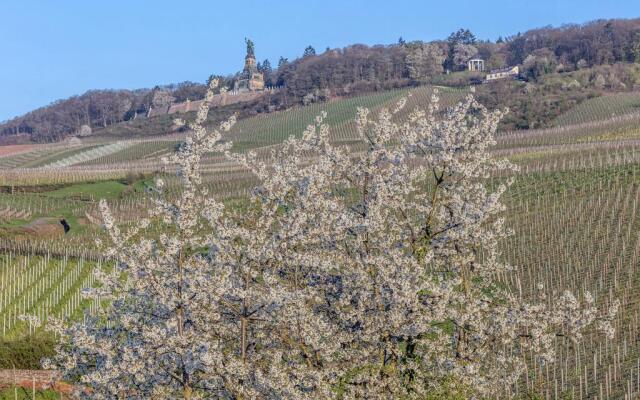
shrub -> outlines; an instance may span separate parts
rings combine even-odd
[[[42,358],[51,357],[54,353],[55,342],[51,336],[47,335],[31,335],[12,340],[0,340],[0,368],[5,369],[9,369],[13,368],[20,369],[40,369]]]

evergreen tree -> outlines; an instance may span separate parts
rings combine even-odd
[[[262,62],[261,67],[261,71],[264,73],[271,73],[272,71],[272,67],[269,60],[267,59],[266,59]]]
[[[284,66],[289,63],[288,59],[282,56],[279,58],[278,65],[278,69],[282,68]]]
[[[634,39],[633,41],[631,50],[633,58],[633,62],[640,63],[640,32],[638,32],[634,35]]]
[[[306,47],[303,54],[303,57],[315,56],[316,55],[316,51],[315,48],[310,45]]]
[[[268,59],[265,59],[260,66],[259,70],[263,73],[265,85],[267,86],[271,86],[273,85],[271,77],[273,72],[273,69]]]
[[[461,27],[458,31],[451,33],[447,39],[448,47],[448,54],[447,59],[445,63],[447,69],[454,70],[456,69],[456,63],[454,59],[456,54],[456,47],[460,48],[460,45],[473,45],[477,42],[475,35],[468,29],[462,29]]]

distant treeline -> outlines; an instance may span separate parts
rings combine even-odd
[[[620,63],[640,62],[640,18],[629,20],[600,20],[580,25],[566,25],[558,28],[546,27],[499,39],[495,42],[479,40],[468,30],[461,29],[453,33],[445,40],[430,42],[398,40],[396,44],[369,46],[357,44],[340,49],[327,49],[321,53],[308,46],[301,57],[291,61],[281,57],[276,68],[272,68],[268,59],[258,64],[267,85],[284,87],[278,96],[268,96],[268,103],[255,102],[256,113],[287,108],[293,105],[323,101],[333,96],[349,96],[367,92],[427,83],[462,85],[472,83],[478,76],[445,77],[447,72],[464,71],[468,58],[479,57],[485,60],[488,69],[519,64],[525,79],[535,82],[544,74],[556,72],[568,72],[596,66]],[[188,99],[195,100],[204,97],[207,85],[185,81],[179,84],[140,90],[93,90],[81,95],[58,101],[0,125],[0,136],[23,134],[38,142],[56,141],[72,134],[85,133],[123,121],[134,119],[146,114],[150,108]],[[234,76],[218,76],[224,86],[232,87]]]
[[[149,89],[125,90],[91,90],[81,95],[58,101],[11,120],[0,126],[0,135],[15,135],[26,134],[35,142],[50,142],[59,140],[71,134],[83,133],[83,130],[88,130],[105,127],[123,121],[133,119],[146,114],[150,107],[166,101],[184,101],[188,99],[202,98],[207,89],[204,85],[190,82],[186,82],[175,85],[171,85]]]

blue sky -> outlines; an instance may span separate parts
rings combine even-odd
[[[256,44],[256,55],[259,60],[269,58],[274,65],[281,55],[291,59],[299,56],[308,44],[319,50],[357,43],[372,44],[394,43],[401,36],[408,40],[430,40],[443,38],[460,27],[469,28],[480,38],[494,40],[501,35],[509,35],[532,28],[565,23],[580,23],[599,18],[640,18],[640,0],[571,0],[567,1],[537,0],[528,1],[478,0],[424,1],[414,0],[262,0],[258,1],[180,0],[94,0],[0,0],[0,121],[7,119],[60,99],[92,89],[152,87],[157,84],[175,83],[187,80],[202,82],[212,73],[232,73],[242,68],[244,49],[243,37],[251,37]]]

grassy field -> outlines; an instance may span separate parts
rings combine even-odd
[[[62,399],[61,395],[52,390],[35,390],[35,399],[31,390],[19,387],[9,387],[11,388],[0,389],[0,400],[55,400]]]
[[[564,287],[578,293],[590,290],[601,307],[618,298],[622,305],[616,324],[618,335],[611,342],[591,333],[577,346],[557,341],[569,350],[561,350],[558,362],[544,366],[534,363],[520,389],[534,391],[548,398],[629,398],[640,391],[640,351],[638,317],[640,298],[640,138],[639,96],[632,94],[599,97],[584,103],[557,119],[557,128],[499,133],[494,155],[509,158],[521,167],[506,197],[507,211],[504,218],[515,233],[503,246],[505,260],[519,268],[502,278],[524,297],[530,296],[536,283],[544,283],[551,293]],[[30,304],[28,309],[42,314],[61,313],[78,318],[96,306],[78,300],[75,293],[87,282],[91,266],[98,262],[95,254],[80,254],[92,251],[94,239],[103,235],[96,200],[106,198],[122,225],[139,218],[148,204],[144,196],[144,186],[152,174],[164,174],[170,195],[178,195],[176,180],[171,170],[160,170],[160,157],[173,150],[181,138],[174,136],[146,137],[108,154],[96,155],[95,150],[109,146],[108,137],[101,137],[98,143],[89,141],[73,149],[52,148],[48,151],[39,147],[17,154],[0,155],[0,222],[0,278],[6,288],[18,275],[30,283],[18,291],[11,286],[11,293],[0,305],[0,318],[7,314],[14,322],[4,335],[12,339],[28,332],[28,326],[15,319],[14,304]],[[353,120],[356,109],[365,106],[375,110],[392,105],[408,91],[398,90],[320,104],[242,120],[224,137],[234,143],[233,151],[253,150],[266,159],[270,149],[291,135],[299,135],[323,109],[327,112],[334,142],[358,149],[358,141]],[[204,180],[212,193],[234,205],[249,193],[257,179],[238,166],[213,153],[206,159]],[[408,111],[419,105],[425,106],[434,91],[430,86],[413,89],[407,108],[398,118],[405,118]],[[50,219],[66,218],[71,226],[71,232],[37,230]],[[440,88],[443,106],[452,104],[467,95],[467,90]],[[63,167],[43,170],[37,167],[82,156]],[[494,176],[493,183],[504,181],[508,176]],[[119,135],[113,143],[126,139]],[[54,301],[51,293],[59,293]]]

